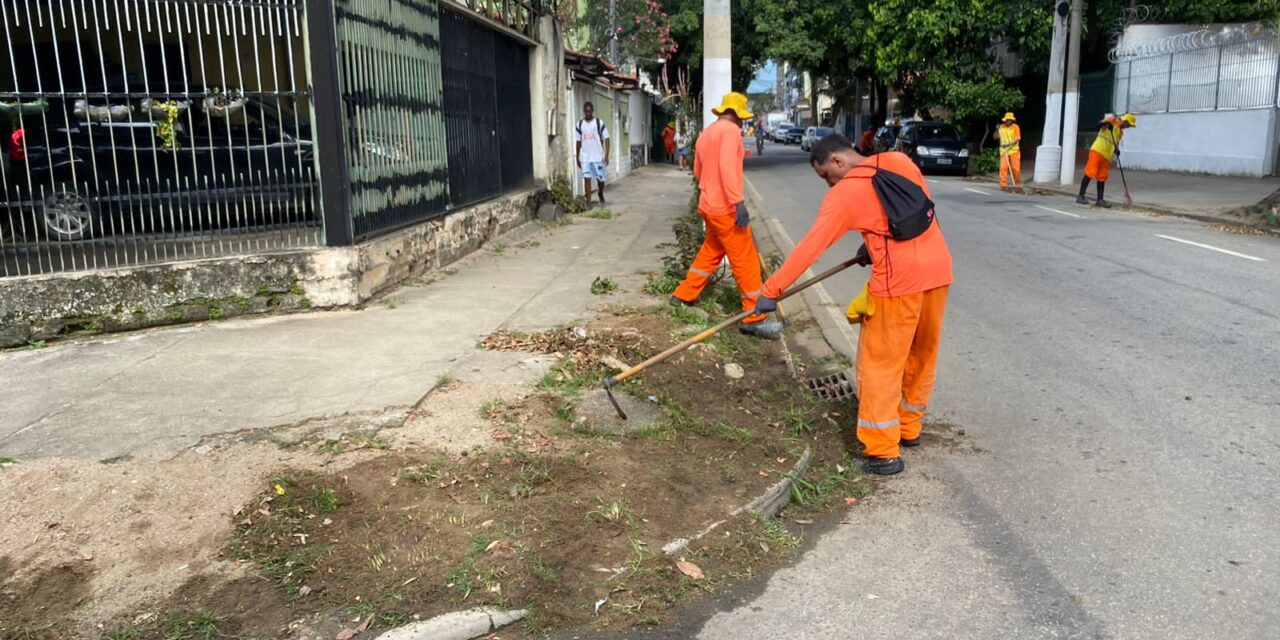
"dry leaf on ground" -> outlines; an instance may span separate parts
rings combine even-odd
[[[699,566],[693,563],[685,561],[677,561],[676,566],[683,574],[696,580],[700,580],[704,578],[704,574]]]

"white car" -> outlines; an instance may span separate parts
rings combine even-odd
[[[796,125],[789,123],[779,123],[774,129],[771,136],[771,140],[774,142],[785,142],[787,131]]]
[[[800,142],[802,151],[811,151],[818,140],[835,133],[835,129],[828,127],[809,127],[806,130]]]

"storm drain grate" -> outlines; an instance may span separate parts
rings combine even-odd
[[[808,379],[805,384],[811,391],[824,400],[843,400],[856,398],[856,388],[854,382],[847,376],[845,370],[835,374]]]

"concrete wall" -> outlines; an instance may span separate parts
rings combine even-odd
[[[531,104],[534,176],[541,184],[549,184],[556,176],[565,174],[565,161],[571,161],[572,134],[563,127],[563,114],[569,106],[566,101],[568,95],[566,71],[564,65],[564,48],[554,17],[545,16],[538,21],[537,40],[542,43],[532,53],[530,60]]]
[[[1128,130],[1122,143],[1122,161],[1126,167],[1137,169],[1257,177],[1272,175],[1275,169],[1277,146],[1277,111],[1273,109],[1250,109],[1252,110],[1183,112],[1139,115],[1137,128]]]
[[[533,218],[538,206],[547,200],[547,190],[536,189],[494,199],[353,247],[323,248],[97,271],[0,278],[0,349],[63,336],[127,330],[244,315],[360,305],[381,291],[427,271],[445,266]]]

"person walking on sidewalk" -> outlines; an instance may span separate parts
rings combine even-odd
[[[995,137],[1000,141],[1000,186],[1003,191],[1011,192],[1024,193],[1021,181],[1020,129],[1012,112],[1007,112],[1004,117],[996,132]],[[1012,182],[1008,179],[1012,175]]]
[[[701,132],[695,147],[694,174],[700,189],[698,212],[705,224],[705,239],[685,278],[676,289],[671,299],[672,304],[693,305],[726,255],[739,290],[743,311],[754,309],[761,292],[760,262],[750,226],[750,218],[743,197],[743,163],[742,122],[754,116],[747,108],[747,99],[742,93],[732,92],[724,96],[719,107],[711,110],[719,118]],[[739,330],[750,335],[776,340],[781,335],[781,323],[769,321],[764,313],[754,313],[739,323]]]
[[[850,322],[855,321],[854,309],[862,310],[856,362],[856,385],[859,402],[856,434],[865,447],[865,471],[880,475],[893,475],[904,469],[899,446],[918,446],[922,421],[936,376],[936,363],[948,290],[953,281],[951,255],[939,225],[932,218],[932,205],[925,179],[909,157],[899,152],[885,152],[869,158],[857,152],[846,138],[832,134],[817,142],[810,157],[812,169],[830,185],[813,225],[776,272],[764,283],[757,314],[776,309],[778,297],[828,248],[847,232],[861,232],[864,242],[857,255],[872,266],[870,280],[849,311]],[[917,186],[918,215],[930,219],[923,232],[907,240],[894,240],[886,210],[870,178],[890,172]]]
[[[688,125],[686,122],[684,127],[678,132],[675,139],[677,149],[676,153],[680,170],[686,170],[687,168],[690,149],[689,148],[691,137],[688,131]]]
[[[675,122],[669,122],[666,127],[662,130],[661,135],[663,141],[664,153],[664,161],[674,163],[676,151],[676,135]]]
[[[1107,114],[1101,123],[1097,137],[1091,147],[1085,169],[1085,176],[1082,181],[1076,203],[1087,204],[1086,191],[1091,180],[1097,180],[1097,195],[1096,206],[1106,208],[1111,206],[1104,198],[1105,185],[1109,174],[1109,167],[1113,157],[1118,157],[1120,153],[1119,145],[1127,128],[1136,127],[1136,118],[1133,114],[1127,113],[1118,118],[1111,114]]]
[[[583,174],[585,195],[589,207],[592,199],[592,179],[597,181],[599,189],[599,201],[602,206],[606,204],[605,193],[606,172],[610,148],[610,137],[608,129],[602,121],[594,117],[594,105],[589,101],[585,103],[583,112],[584,116],[577,125],[575,133],[577,163]]]

